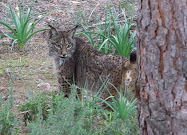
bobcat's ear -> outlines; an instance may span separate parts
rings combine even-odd
[[[80,25],[76,25],[74,28],[69,31],[68,32],[70,38],[74,38],[74,37],[76,30],[79,26]]]
[[[130,70],[132,70],[136,68],[137,67],[136,60],[136,51],[134,51],[130,53],[130,60],[129,61],[125,61],[123,65],[122,66],[123,71]]]
[[[130,53],[130,63],[135,63],[136,61],[136,51],[134,51]]]
[[[50,28],[49,34],[49,38],[51,38],[57,35],[58,33],[56,29],[57,28],[52,27],[54,26],[48,25]]]

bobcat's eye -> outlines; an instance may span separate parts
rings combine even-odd
[[[72,46],[73,45],[69,44],[65,47],[68,49],[72,48]]]
[[[67,43],[66,48],[68,49],[72,48],[72,42],[69,40],[67,40]]]
[[[55,44],[55,46],[58,50],[59,49],[62,47],[58,44]]]

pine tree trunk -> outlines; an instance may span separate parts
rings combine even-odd
[[[186,82],[187,74],[187,5],[187,0],[139,0],[138,3],[138,41],[137,45],[138,63],[138,80],[141,84],[139,96],[140,96],[140,112],[139,116],[140,134],[147,135],[162,135],[166,134],[173,135],[187,135],[187,80]]]

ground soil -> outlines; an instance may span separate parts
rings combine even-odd
[[[48,92],[51,90],[57,90],[57,83],[55,74],[53,70],[53,64],[52,60],[48,57],[47,36],[48,31],[45,31],[33,36],[31,40],[25,46],[24,50],[17,49],[15,45],[13,52],[11,50],[11,46],[12,40],[7,37],[0,39],[0,94],[3,96],[3,100],[6,101],[9,96],[9,90],[12,89],[14,93],[14,102],[15,108],[23,104],[28,100],[28,96],[27,92],[29,91],[30,93],[38,91],[43,91]],[[36,14],[48,12],[56,8],[61,7],[61,8],[45,17],[36,27],[35,30],[44,28],[48,28],[48,23],[52,24],[56,27],[62,29],[70,29],[77,23],[76,19],[76,15],[80,10],[85,17],[89,19],[94,23],[96,22],[94,15],[97,14],[101,19],[104,18],[104,12],[107,4],[107,0],[35,0],[34,5],[39,5],[36,9]],[[0,19],[1,21],[5,20],[7,13],[9,13],[6,7],[8,5],[7,0],[0,0]],[[10,3],[15,10],[18,4],[18,0],[9,0]],[[27,5],[31,6],[34,0],[25,0]],[[6,28],[0,25],[0,30],[4,32],[9,32]],[[118,6],[120,0],[113,1],[115,6]],[[21,117],[19,112],[15,110],[17,113],[17,117]],[[44,86],[38,86],[42,84],[44,84]],[[50,88],[48,87],[50,84]],[[47,88],[46,86],[47,82]]]

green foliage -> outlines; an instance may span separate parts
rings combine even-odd
[[[105,20],[103,23],[101,20],[97,19],[97,24],[94,25],[90,22],[86,22],[86,20],[81,12],[77,15],[77,20],[81,25],[84,31],[78,34],[82,35],[83,34],[89,40],[93,47],[102,52],[107,53],[119,54],[120,55],[129,58],[130,53],[133,51],[133,43],[135,47],[135,41],[136,31],[134,31],[131,35],[131,28],[136,25],[132,22],[132,16],[129,22],[126,16],[125,12],[121,9],[119,15],[117,12],[111,1],[110,2],[110,6],[108,2],[105,15]],[[124,18],[123,22],[122,20],[121,22],[120,18]],[[110,31],[113,27],[114,32]],[[81,18],[83,20],[83,24],[81,20]],[[91,28],[91,30],[88,29]],[[114,47],[115,49],[112,48]]]
[[[128,15],[129,16],[133,17],[134,16],[136,12],[135,8],[136,2],[136,0],[120,0],[119,9],[120,10],[125,9],[125,11]]]
[[[10,96],[8,97],[8,101],[4,102],[3,101],[1,94],[0,97],[0,111],[1,109],[0,114],[0,134],[3,135],[14,134],[18,134],[19,130],[18,127],[18,123],[16,118],[14,114],[11,110],[13,107],[14,98],[12,94],[12,91],[9,92]]]
[[[53,134],[57,135],[60,134],[76,135],[74,134],[81,135],[85,135],[90,132],[92,132],[92,130],[88,130],[83,127],[85,121],[87,109],[82,107],[81,102],[77,101],[77,100],[74,95],[69,98],[64,98],[64,95],[62,94],[55,97],[54,97],[53,101],[55,101],[59,99],[58,104],[55,104],[55,108],[54,106],[53,102],[50,103],[55,109],[54,110],[56,111],[52,111],[52,109],[49,110],[48,117],[45,121],[43,121],[42,102],[39,102],[38,104],[38,108],[39,112],[38,112],[36,120],[31,123],[28,123],[28,128],[31,129],[31,134],[41,135],[42,134],[48,135]]]
[[[128,58],[129,58],[131,51],[132,53],[132,48],[131,48],[134,43],[135,45],[135,41],[134,38],[135,40],[136,31],[134,31],[131,35],[130,34],[130,31],[132,27],[133,26],[136,24],[131,24],[132,18],[131,19],[129,23],[127,23],[127,21],[125,13],[123,11],[123,15],[125,19],[125,22],[122,26],[118,20],[117,22],[118,18],[116,19],[111,10],[110,9],[110,14],[112,19],[112,23],[114,27],[115,31],[115,35],[112,35],[112,38],[109,40],[113,46],[114,46],[116,50],[119,55],[124,56]],[[129,39],[129,34],[130,36],[130,38]]]
[[[124,121],[127,119],[125,118],[132,115],[129,115],[136,111],[136,106],[135,106],[137,102],[137,99],[132,99],[134,98],[130,99],[131,90],[126,96],[126,89],[123,95],[123,91],[121,89],[120,93],[116,88],[117,93],[118,91],[119,98],[115,97],[112,97],[111,95],[112,102],[108,103],[110,104],[109,106],[112,110],[118,114],[118,118],[122,119]],[[111,85],[113,85],[112,83]],[[113,87],[115,87],[114,85]]]
[[[20,48],[24,48],[25,45],[30,38],[37,33],[49,29],[42,29],[35,31],[34,30],[35,26],[46,16],[57,9],[51,11],[47,13],[40,15],[42,16],[38,19],[34,19],[37,17],[39,17],[39,15],[34,16],[35,9],[33,10],[29,7],[25,5],[24,0],[23,1],[22,3],[19,3],[18,12],[15,12],[12,8],[10,4],[8,8],[10,12],[11,18],[13,21],[14,26],[9,25],[7,22],[4,22],[0,21],[0,25],[1,24],[8,28],[13,34],[7,33],[5,33],[3,34],[9,37],[15,41],[12,44],[12,49],[13,47],[16,41],[17,42]],[[1,38],[3,38],[3,35],[1,35]],[[25,12],[26,9],[26,14]]]
[[[32,97],[32,101],[30,101],[21,107],[23,111],[30,114],[27,116],[34,115],[35,120],[30,118],[26,119],[27,123],[27,128],[31,130],[31,134],[45,134],[47,135],[52,134],[59,135],[57,134],[80,135],[90,135],[94,134],[101,135],[105,134],[110,135],[117,134],[115,135],[134,134],[138,134],[138,130],[136,114],[136,108],[135,104],[137,100],[129,99],[130,94],[126,96],[119,92],[119,99],[115,98],[111,96],[113,102],[106,101],[100,98],[103,91],[107,89],[106,84],[109,83],[106,78],[101,87],[96,94],[96,96],[92,96],[87,93],[83,98],[82,102],[76,98],[76,90],[77,88],[73,83],[72,88],[72,92],[69,98],[64,98],[64,94],[56,95],[53,91],[49,94],[39,93],[36,97]],[[101,102],[105,103],[114,111],[108,111],[101,108],[99,106]],[[85,82],[84,90],[87,88],[87,83]],[[130,103],[127,103],[128,98]]]
[[[85,119],[86,117],[86,122],[84,123],[84,127],[87,129],[93,129],[94,126],[96,123],[96,126],[95,128],[99,128],[98,123],[97,125],[96,122],[98,121],[98,117],[99,117],[104,114],[109,114],[110,112],[106,110],[102,109],[99,108],[101,108],[100,106],[102,101],[101,98],[100,98],[105,89],[105,87],[108,81],[108,79],[109,75],[102,84],[102,85],[99,89],[95,95],[91,95],[93,94],[87,92],[88,86],[88,84],[86,80],[83,90],[82,88],[81,91],[82,89],[82,93],[87,93],[83,95],[82,96],[82,107],[84,108],[88,108],[88,109],[85,116],[86,116]],[[91,90],[92,92],[92,89]]]
[[[95,25],[92,24],[92,22],[88,22],[87,24],[86,20],[81,12],[80,11],[77,15],[77,20],[81,25],[84,31],[80,33],[79,33],[81,37],[82,34],[90,41],[91,45],[99,51],[103,52],[104,53],[114,53],[112,49],[112,46],[106,37],[110,38],[111,36],[111,28],[110,30],[111,24],[111,19],[106,16],[105,18],[104,25],[98,17],[97,22],[97,24]],[[81,22],[81,18],[82,19],[84,23]],[[92,30],[89,30],[90,29]],[[96,32],[97,31],[99,32]]]
[[[110,106],[116,115],[117,117],[118,118],[124,122],[123,124],[124,130],[125,128],[125,133],[130,134],[138,134],[138,127],[136,119],[137,113],[136,107],[137,99],[130,99],[130,94],[131,92],[126,95],[126,89],[123,95],[122,89],[120,93],[118,91],[119,97],[120,98],[112,97],[112,102],[110,102]]]
[[[49,94],[45,93],[37,93],[37,94],[34,98],[30,98],[28,103],[25,104],[20,107],[20,111],[23,112],[24,112],[24,120],[25,124],[27,120],[30,121],[34,121],[36,118],[36,116],[39,112],[38,107],[39,103],[41,106],[40,106],[42,109],[42,119],[45,120],[48,116],[48,109],[50,109],[49,104],[49,102],[53,102],[49,97]],[[52,98],[54,95],[53,93]],[[52,103],[54,104],[56,103]],[[52,99],[53,101],[53,98]]]
[[[4,34],[0,34],[0,39],[2,39],[6,36]]]
[[[113,96],[112,95],[107,87],[106,88],[109,93],[111,96],[107,98],[110,99],[111,97],[112,102],[111,102],[104,100],[100,99],[106,104],[107,104],[110,109],[112,109],[112,113],[110,113],[107,123],[106,121],[104,122],[109,124],[108,125],[107,127],[110,127],[110,130],[114,123],[115,126],[117,124],[114,122],[118,121],[118,125],[116,128],[120,126],[123,130],[117,129],[109,131],[112,132],[114,134],[128,134],[126,135],[133,134],[138,134],[139,128],[138,130],[137,112],[136,107],[137,99],[131,98],[130,97],[131,92],[133,88],[131,90],[127,95],[126,92],[126,87],[124,92],[121,88],[121,91],[119,92],[118,90],[114,85],[110,83],[110,85],[111,85],[115,88],[118,93],[118,98]]]

